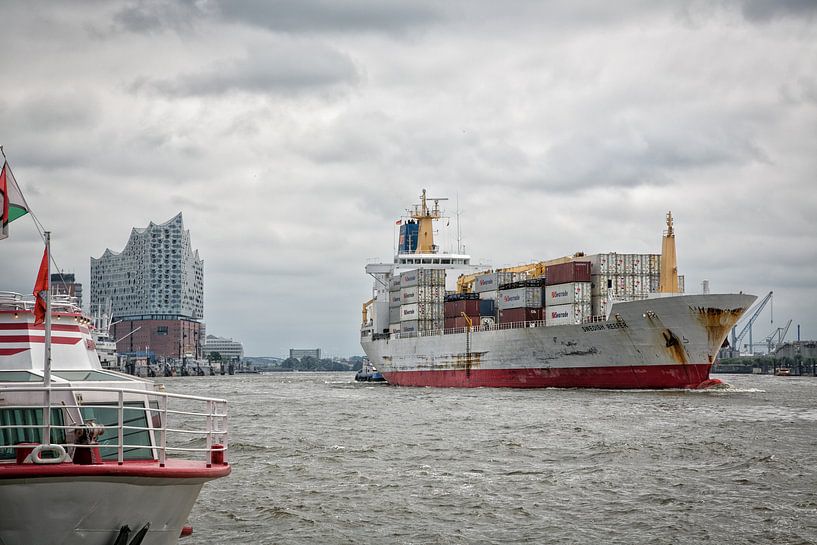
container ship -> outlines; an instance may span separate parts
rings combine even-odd
[[[443,218],[439,198],[426,197],[426,190],[400,223],[400,239],[393,263],[369,263],[365,270],[373,279],[372,297],[362,307],[361,344],[368,358],[391,385],[447,387],[586,388],[634,389],[703,388],[720,382],[709,378],[710,369],[731,328],[757,298],[747,294],[684,294],[684,277],[677,272],[674,226],[671,213],[667,214],[661,254],[583,253],[507,268],[489,269],[473,264],[465,252],[442,252],[434,241],[434,222]]]

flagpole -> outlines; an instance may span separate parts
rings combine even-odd
[[[51,445],[51,415],[50,411],[51,407],[51,331],[52,327],[50,285],[50,232],[45,230],[44,234],[46,249],[46,288],[45,292],[46,302],[45,325],[44,373],[44,384],[46,391],[46,406],[43,419],[45,430],[45,439],[44,444]]]

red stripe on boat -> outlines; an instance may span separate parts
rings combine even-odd
[[[29,348],[0,348],[0,356],[11,356],[29,350]]]
[[[6,479],[66,477],[133,477],[167,479],[215,479],[229,475],[231,471],[231,466],[227,464],[219,465],[214,464],[209,468],[205,462],[182,460],[167,460],[165,467],[161,467],[158,461],[150,460],[124,461],[121,466],[115,461],[106,461],[100,464],[82,465],[70,463],[52,464],[28,464],[0,463],[0,480]]]
[[[21,335],[12,335],[10,336],[0,336],[0,343],[20,343],[24,342],[37,343],[45,343],[45,336]],[[52,337],[50,341],[54,344],[76,344],[78,343],[83,339],[80,337]]]
[[[486,369],[382,372],[384,376],[390,384],[401,386],[462,387],[559,388],[645,389],[684,388],[694,388],[709,379],[710,364],[615,366],[605,367]]]
[[[44,331],[45,328],[43,324],[34,325],[26,322],[20,323],[0,323],[0,330],[21,330],[40,331]],[[67,324],[52,324],[52,331],[59,331],[78,332],[83,331],[79,325]]]

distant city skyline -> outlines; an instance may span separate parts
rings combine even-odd
[[[757,341],[791,318],[790,338],[817,339],[817,190],[817,2],[730,0],[714,3],[686,0],[558,3],[525,1],[377,2],[270,1],[36,2],[5,1],[0,64],[4,84],[0,105],[0,140],[30,207],[51,234],[55,264],[90,289],[89,259],[106,248],[121,249],[133,228],[182,214],[205,263],[204,316],[208,332],[242,341],[246,355],[286,355],[291,347],[320,347],[325,354],[359,355],[361,304],[371,297],[371,279],[363,272],[366,262],[391,260],[395,244],[395,223],[423,190],[443,198],[450,226],[441,225],[440,242],[444,249],[456,245],[457,211],[464,245],[475,261],[501,267],[583,252],[658,253],[667,210],[675,217],[679,269],[692,293],[706,280],[714,292],[774,293],[774,323],[769,305],[753,329]],[[30,293],[43,248],[30,218],[10,223],[10,238],[0,241],[0,289]]]

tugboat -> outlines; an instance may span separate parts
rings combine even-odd
[[[355,374],[355,381],[362,382],[386,382],[386,380],[380,372],[367,360],[365,360],[361,369]]]

